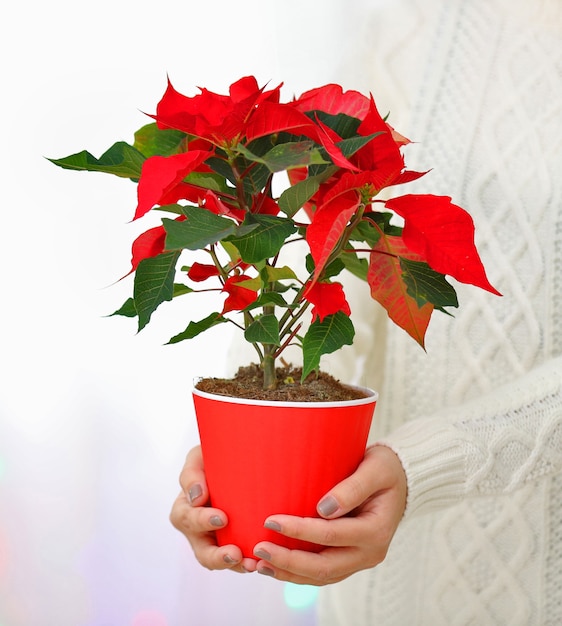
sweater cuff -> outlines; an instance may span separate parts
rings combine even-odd
[[[408,489],[405,517],[447,507],[458,502],[466,492],[466,443],[462,434],[450,424],[439,419],[418,419],[407,423],[375,444],[387,446],[398,456],[406,473]]]

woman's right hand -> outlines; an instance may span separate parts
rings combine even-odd
[[[234,545],[217,546],[215,530],[224,527],[228,522],[225,512],[209,506],[209,493],[206,483],[201,450],[200,446],[196,446],[188,454],[183,468],[180,475],[180,483],[182,490],[174,502],[170,515],[170,520],[174,527],[182,533],[188,540],[199,563],[208,569],[213,570],[228,569],[242,573],[256,571],[257,560],[249,558],[243,558],[240,548]]]

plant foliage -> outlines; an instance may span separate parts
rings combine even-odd
[[[303,378],[319,368],[321,356],[353,343],[354,333],[350,309],[339,275],[346,270],[366,281],[372,297],[385,308],[390,318],[422,346],[432,312],[458,306],[455,291],[445,276],[499,294],[488,280],[474,242],[474,224],[469,214],[446,196],[403,194],[385,201],[377,198],[382,191],[420,178],[424,173],[407,170],[402,152],[409,140],[395,131],[379,113],[373,98],[330,84],[307,92],[289,102],[280,102],[280,86],[266,91],[251,75],[232,84],[226,96],[203,89],[193,97],[183,96],[169,83],[151,121],[136,133],[133,145],[118,141],[97,160],[86,150],[51,162],[66,169],[103,172],[130,179],[139,185],[135,220],[157,210],[162,214],[160,226],[149,228],[132,243],[133,296],[114,313],[137,318],[139,330],[146,326],[161,303],[185,294],[216,289],[218,306],[202,320],[189,320],[186,328],[170,339],[170,344],[186,340],[227,321],[243,328],[245,338],[255,346],[264,369],[264,388],[273,386],[275,361],[290,344],[300,344],[303,354]],[[306,245],[307,253],[293,268],[280,259],[284,247],[298,240]],[[279,177],[284,175],[283,190],[276,196],[273,190]]]

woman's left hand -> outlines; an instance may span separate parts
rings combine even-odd
[[[407,490],[406,476],[400,460],[390,448],[380,445],[376,445],[367,449],[365,456],[357,470],[349,477],[337,485],[319,501],[318,511],[322,518],[303,518],[286,515],[272,515],[265,522],[266,527],[287,536],[327,546],[318,553],[287,549],[271,542],[260,542],[255,546],[254,555],[258,558],[257,569],[262,574],[273,576],[277,579],[301,584],[322,585],[338,582],[361,570],[373,567],[382,562],[386,555],[391,541],[405,510]]]

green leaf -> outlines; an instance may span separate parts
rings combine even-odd
[[[231,262],[237,262],[240,257],[240,254],[237,248],[231,242],[227,241],[221,241],[220,244],[225,251],[229,257]]]
[[[187,136],[184,132],[172,129],[158,129],[156,122],[144,126],[137,131],[134,136],[135,140],[133,146],[147,158],[155,155],[166,156],[177,154],[180,150],[182,143]]]
[[[280,208],[288,217],[292,217],[299,209],[303,207],[318,190],[320,186],[337,168],[332,166],[325,169],[322,173],[315,176],[310,176],[303,180],[289,187],[281,193],[278,203]]]
[[[277,306],[285,308],[289,308],[290,306],[280,294],[276,292],[262,292],[255,301],[243,310],[248,311],[270,305]]]
[[[364,220],[360,222],[356,230],[365,236],[362,240],[366,241],[371,245],[375,245],[380,235],[380,231],[375,228],[371,222],[374,222],[385,234],[393,236],[400,236],[403,230],[401,226],[396,225],[391,222],[395,214],[384,211],[374,211],[363,214]],[[371,235],[367,234],[371,231]]]
[[[181,283],[174,283],[173,288],[173,296],[174,298],[188,293],[192,293],[194,290],[186,285],[185,285]]]
[[[142,330],[149,322],[152,314],[162,302],[171,300],[173,296],[175,268],[180,252],[166,252],[154,257],[143,259],[139,264],[135,272],[134,289],[134,300],[139,319],[138,324],[138,331]]]
[[[369,265],[368,259],[359,257],[356,253],[351,252],[343,254],[339,257],[349,272],[362,280],[366,281]]]
[[[365,136],[360,136],[352,137],[345,139],[341,141],[336,144],[341,151],[344,155],[346,157],[352,156],[356,152],[367,144],[373,139],[378,136],[382,134],[382,131]]]
[[[275,315],[269,314],[260,317],[249,325],[244,334],[246,340],[251,343],[280,345],[279,324]]]
[[[129,178],[136,180],[140,177],[142,165],[146,159],[144,155],[135,148],[124,142],[117,142],[110,148],[98,159],[85,150],[75,154],[59,159],[47,159],[53,163],[65,169],[109,173],[120,177]]]
[[[205,162],[210,168],[220,176],[232,183],[232,185],[236,186],[236,177],[233,172],[231,167],[226,159],[214,156],[216,157],[209,157]]]
[[[252,196],[255,196],[261,192],[266,186],[272,174],[266,165],[258,163],[246,172],[243,179],[243,187],[247,200],[250,205]],[[249,164],[248,161],[244,161],[246,168]]]
[[[358,241],[367,243],[371,248],[376,245],[381,236],[381,231],[373,224],[371,220],[365,219],[359,222],[352,232],[350,237],[350,241]],[[383,231],[385,230],[384,226],[379,226]],[[369,215],[375,215],[374,213]]]
[[[156,206],[151,210],[166,212],[175,214],[179,215],[183,215],[185,206],[175,203],[171,204]]]
[[[317,117],[323,123],[335,131],[338,135],[344,139],[356,136],[361,120],[358,119],[343,113],[335,114],[330,114],[319,110],[306,113],[313,120]]]
[[[303,362],[302,381],[313,371],[318,370],[321,356],[336,351],[345,345],[351,345],[355,334],[353,325],[349,317],[341,312],[328,316],[321,322],[318,320],[311,324],[303,339],[302,345],[303,351]]]
[[[339,257],[337,257],[323,269],[322,274],[322,280],[327,280],[340,274],[345,266],[343,260]],[[314,273],[315,266],[314,261],[311,254],[307,254],[305,261],[306,269],[310,274]]]
[[[240,237],[234,236],[228,238],[236,247],[240,253],[242,260],[247,263],[254,264],[265,259],[275,256],[279,251],[288,237],[297,230],[292,220],[268,215],[252,214],[248,214],[244,222],[243,226],[251,226],[258,225],[250,232]]]
[[[135,305],[134,298],[128,298],[124,304],[116,311],[109,315],[109,317],[117,315],[128,317],[137,317],[137,311]]]
[[[267,264],[260,273],[265,283],[269,283],[278,281],[283,280],[297,280],[297,276],[291,268],[287,266],[279,267],[273,267]]]
[[[218,174],[211,172],[191,172],[185,179],[186,182],[199,187],[217,192],[220,194],[231,194],[235,193],[234,188],[227,185],[224,177]]]
[[[444,275],[433,270],[427,263],[400,258],[400,265],[403,271],[402,277],[407,288],[407,293],[416,300],[416,302],[420,308],[428,302],[434,305],[436,309],[449,314],[443,307],[458,307],[458,301],[455,289],[446,279]]]
[[[288,170],[293,168],[311,165],[329,163],[322,156],[319,149],[313,141],[309,140],[307,141],[291,141],[279,144],[270,149],[264,156],[258,156],[241,144],[237,148],[248,160],[260,163],[264,165],[273,173]]]
[[[236,225],[232,220],[216,215],[205,209],[198,207],[188,206],[182,208],[183,214],[187,217],[187,221],[178,221],[166,218],[161,219],[166,233],[165,250],[198,250],[217,242],[236,232]]]
[[[190,322],[184,331],[171,338],[167,343],[170,344],[174,344],[192,338],[217,325],[229,321],[220,314],[219,312],[214,312],[202,320],[195,322]]]

